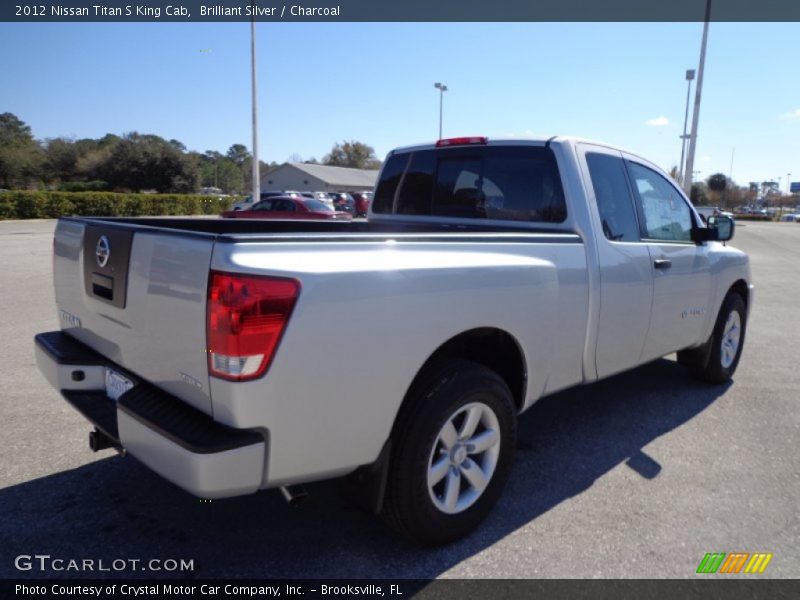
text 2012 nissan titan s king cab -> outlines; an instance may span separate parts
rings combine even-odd
[[[753,296],[747,255],[723,243],[732,237],[733,221],[713,216],[706,227],[676,184],[656,166],[637,156],[605,145],[558,137],[537,141],[491,141],[476,136],[393,150],[383,166],[367,222],[340,223],[138,218],[62,218],[57,225],[54,244],[54,285],[61,330],[36,335],[37,364],[50,383],[93,424],[92,448],[121,447],[168,480],[200,497],[221,498],[279,486],[289,498],[301,483],[342,476],[352,497],[384,515],[396,529],[425,544],[443,543],[467,534],[491,510],[509,475],[515,444],[517,415],[547,394],[615,374],[677,351],[679,360],[696,376],[713,384],[728,381],[737,367]]]

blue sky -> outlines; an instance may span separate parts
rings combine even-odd
[[[476,134],[498,137],[568,134],[614,143],[643,155],[667,169],[679,162],[686,89],[684,71],[697,65],[702,27],[701,23],[512,23],[508,24],[258,23],[258,55],[261,159],[281,162],[293,155],[321,158],[336,141],[355,139],[372,145],[381,158],[393,147],[434,140],[438,132],[438,93],[432,83],[443,80],[450,89],[444,97],[444,136]],[[1,23],[0,28],[0,112],[13,112],[30,125],[37,137],[91,137],[135,131],[179,139],[191,149],[225,151],[232,143],[250,144],[249,23],[40,23]],[[800,130],[799,23],[711,23],[696,165],[702,179],[719,170],[728,174],[734,147],[733,177],[739,183],[775,178],[800,180]]]

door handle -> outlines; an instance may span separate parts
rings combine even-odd
[[[656,259],[654,262],[654,268],[664,270],[670,269],[672,265],[672,261],[668,259]]]

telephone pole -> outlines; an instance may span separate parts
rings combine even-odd
[[[711,6],[711,0],[707,0],[706,7],[699,65],[698,69],[693,116],[685,173],[684,190],[687,196],[690,197],[693,177],[693,170],[695,157],[699,117],[704,71]]]
[[[260,201],[260,172],[258,148],[257,90],[256,63],[256,42],[255,11],[253,9],[251,21],[251,71],[252,93],[252,135],[253,139],[252,148],[252,200],[255,204]],[[254,0],[250,5],[254,7]]]

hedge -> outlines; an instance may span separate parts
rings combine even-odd
[[[776,220],[776,217],[771,215],[757,214],[735,214],[733,218],[737,221],[772,221]]]
[[[86,216],[147,216],[217,214],[228,209],[231,204],[240,200],[232,197],[224,198],[213,196],[170,194],[145,194],[102,192],[23,191],[0,192],[0,219],[54,218],[73,215]]]

